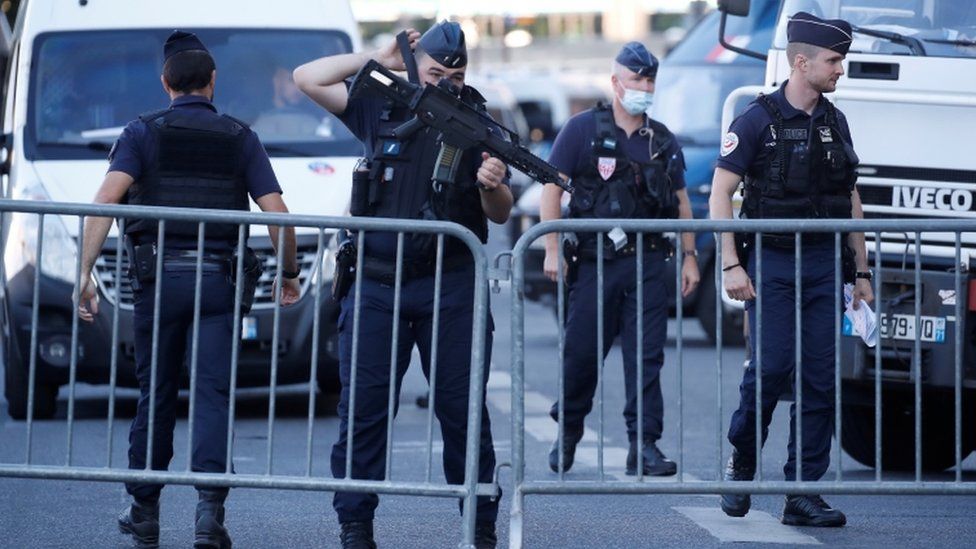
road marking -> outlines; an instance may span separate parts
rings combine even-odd
[[[542,416],[529,416],[525,417],[524,426],[526,432],[538,441],[548,443],[555,441],[558,435],[558,424],[547,415]],[[598,439],[596,432],[589,428],[585,428],[582,442],[587,443],[596,444]]]
[[[728,517],[719,507],[672,507],[672,509],[686,516],[721,542],[726,543],[744,542],[759,543],[772,543],[792,545],[817,545],[821,544],[817,539],[801,532],[795,528],[781,524],[778,519],[765,512],[752,510],[743,518]]]

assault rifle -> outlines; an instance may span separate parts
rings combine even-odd
[[[444,144],[449,144],[454,152],[442,150],[434,178],[442,181],[441,168],[452,174],[457,166],[456,150],[477,147],[483,148],[507,164],[539,182],[556,184],[568,192],[574,192],[571,183],[564,181],[555,167],[530,152],[519,143],[518,135],[462,101],[450,91],[439,86],[423,86],[412,83],[400,77],[372,59],[361,69],[352,82],[348,95],[352,99],[369,92],[376,93],[413,113],[414,117],[394,130],[394,137],[399,140],[405,140],[426,125],[442,133]],[[445,176],[442,180],[449,180],[454,178]],[[507,138],[503,136],[502,132],[508,133]]]

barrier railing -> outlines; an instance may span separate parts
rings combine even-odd
[[[512,256],[512,443],[514,483],[510,517],[511,547],[522,547],[526,495],[587,494],[906,494],[976,494],[976,484],[962,482],[961,462],[976,444],[974,434],[964,429],[964,402],[971,403],[976,374],[965,366],[964,357],[976,357],[970,339],[975,321],[969,260],[963,260],[962,234],[976,232],[976,222],[968,220],[557,220],[532,226],[514,246]],[[833,350],[831,373],[835,470],[818,483],[804,478],[802,444],[796,444],[792,452],[799,481],[774,481],[762,468],[762,436],[755,436],[756,472],[753,481],[722,481],[729,446],[723,439],[726,414],[722,400],[722,249],[718,245],[715,260],[715,295],[701,297],[716,300],[715,377],[717,381],[714,472],[708,480],[686,475],[687,450],[684,441],[685,407],[682,399],[684,372],[684,339],[681,307],[677,307],[676,339],[677,419],[673,421],[677,439],[677,477],[650,480],[643,475],[643,391],[642,368],[643,313],[620,321],[635,323],[637,394],[637,467],[633,479],[607,478],[605,462],[604,395],[604,357],[611,343],[605,340],[605,318],[620,311],[608,311],[605,303],[604,274],[608,261],[632,262],[636,311],[645,311],[645,237],[635,238],[633,255],[613,259],[603,245],[595,245],[595,285],[596,315],[596,364],[597,478],[567,478],[560,450],[558,472],[527,476],[525,456],[525,256],[534,240],[552,233],[596,236],[597,243],[609,242],[606,235],[616,229],[632,235],[677,233],[679,243],[683,232],[736,232],[755,236],[755,264],[750,274],[756,290],[754,352],[749,365],[755,378],[754,434],[762,432],[764,357],[775,346],[793,346],[793,392],[799,421],[795,422],[795,440],[805,441],[803,431],[806,420],[804,361],[810,344]],[[934,269],[916,246],[910,285],[901,275],[896,282],[902,293],[897,301],[885,279],[901,266],[902,256],[887,264],[883,254],[868,253],[874,270],[873,288],[881,332],[875,349],[867,349],[844,330],[841,264],[842,234],[894,231],[915,233],[918,240],[923,232],[954,233],[955,259]],[[762,300],[772,275],[763,265],[772,255],[763,235],[789,233],[793,245],[778,252],[792,264],[793,305],[793,338],[789,341],[764,341],[763,312],[772,310]],[[954,481],[923,479],[923,433],[923,391],[952,391]],[[804,274],[818,266],[804,264],[812,234],[820,234],[820,247],[829,247],[830,295],[818,299],[834,300],[832,341],[803,342],[804,319]],[[840,440],[844,440],[845,398],[856,400],[841,387],[854,389],[871,403],[873,449],[874,480],[854,481],[844,478]],[[883,440],[884,411],[881,397],[900,390],[912,390],[914,446]],[[564,347],[566,313],[564,276],[558,278],[559,363],[556,449],[566,443]],[[914,451],[914,481],[883,480],[883,456]],[[884,366],[885,354],[901,348],[912,343],[912,356],[906,376],[895,376]],[[898,334],[886,318],[890,308],[903,312],[909,298],[914,304],[906,329]],[[945,327],[936,344],[923,313],[931,315],[934,309]],[[950,365],[932,357],[923,365],[921,354],[923,346],[953,360]],[[931,371],[937,367],[951,370],[950,383],[938,385]],[[923,270],[930,287],[936,279],[944,293],[933,298],[934,288],[923,293]],[[674,269],[678,291],[682,285],[680,264]],[[565,261],[563,246],[559,248],[559,265]]]
[[[7,217],[5,245],[31,248],[5,251],[28,255],[23,269],[15,273],[8,264],[5,280],[30,278],[30,296],[14,295],[8,284],[3,295],[8,309],[16,299],[30,308],[26,366],[8,363],[5,368],[21,368],[15,373],[26,376],[24,451],[22,462],[0,462],[0,477],[196,485],[210,487],[236,487],[376,493],[457,498],[465,502],[461,546],[468,547],[474,542],[476,496],[498,496],[497,484],[478,482],[480,430],[483,402],[488,301],[487,260],[479,239],[459,224],[371,218],[333,217],[115,205],[86,205],[33,201],[0,200],[0,211]],[[427,418],[426,471],[422,478],[394,479],[392,441],[397,383],[391,378],[388,407],[385,479],[376,481],[353,478],[352,469],[358,362],[356,350],[360,348],[359,305],[354,312],[350,388],[344,479],[313,475],[313,427],[319,357],[319,334],[326,319],[321,318],[329,282],[327,240],[336,228],[358,233],[358,265],[363,265],[363,240],[366,232],[387,232],[397,235],[394,306],[399,310],[404,264],[404,234],[432,234],[436,239],[433,335],[435,343],[439,327],[438,311],[446,237],[462,242],[471,253],[474,279],[472,337],[463,484],[450,484],[433,478],[431,468],[433,445],[433,404]],[[181,472],[152,469],[157,412],[159,336],[163,284],[153,285],[153,330],[146,468],[136,470],[117,465],[113,447],[117,384],[122,369],[134,367],[120,356],[120,317],[132,314],[119,306],[103,307],[95,326],[80,326],[77,311],[81,270],[80,239],[72,238],[62,223],[76,215],[79,235],[83,234],[85,216],[158,220],[157,257],[165,257],[167,222],[197,223],[194,310],[189,365],[190,390],[186,440],[186,464]],[[303,276],[313,285],[301,300],[315,309],[307,380],[309,404],[304,471],[292,475],[276,470],[274,462],[276,393],[279,372],[282,308],[278,299],[263,312],[274,325],[268,363],[251,366],[270,372],[266,461],[264,473],[233,474],[232,467],[242,329],[241,303],[245,226],[305,227],[315,231],[316,259]],[[206,366],[199,364],[201,301],[205,227],[217,223],[237,225],[238,235],[231,360],[229,406],[226,441],[226,470],[221,473],[192,472],[191,465],[200,370]],[[66,441],[64,460],[59,464],[39,464],[34,451],[35,412],[40,388],[57,391],[58,380],[45,379],[57,368],[42,362],[38,337],[55,327],[46,324],[53,310],[60,319],[70,318],[70,356],[67,368],[67,416],[63,431]],[[109,391],[106,451],[101,465],[78,464],[75,413],[79,366],[83,360],[87,368],[108,369]],[[105,305],[121,304],[122,238],[115,240],[114,299],[102,301]],[[53,267],[45,261],[63,261],[73,259],[73,280],[55,279],[46,272]],[[284,231],[279,231],[274,275],[282,279]],[[63,247],[57,257],[45,258],[56,250],[44,241],[56,238],[74,247],[74,257]],[[391,377],[396,375],[398,333],[393,329]],[[8,317],[5,351],[19,336]],[[360,267],[352,290],[358,304],[364,275]],[[90,342],[88,357],[79,356],[80,340]],[[437,359],[435,352],[430,364],[431,380],[436,379]],[[5,434],[5,455],[9,455],[15,441]],[[156,263],[156,281],[162,278],[165,260]],[[99,355],[110,363],[92,364]],[[134,381],[132,371],[121,377]],[[102,344],[111,352],[97,352]]]

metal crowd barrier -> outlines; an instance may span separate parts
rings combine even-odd
[[[873,481],[845,480],[842,462],[841,306],[835,308],[835,442],[832,479],[829,471],[822,481],[776,481],[763,471],[761,434],[762,330],[757,334],[756,378],[756,442],[757,470],[754,482],[721,480],[730,446],[724,440],[729,413],[723,403],[722,296],[721,246],[717,246],[715,261],[717,335],[715,373],[718,389],[715,402],[716,423],[714,469],[712,481],[686,477],[685,408],[682,397],[684,372],[684,339],[680,298],[676,310],[676,347],[671,361],[676,364],[677,420],[666,421],[677,435],[677,476],[650,481],[642,475],[642,436],[638,436],[638,467],[633,480],[608,479],[605,468],[603,325],[604,295],[602,290],[605,255],[601,246],[597,246],[597,382],[595,414],[598,427],[596,480],[568,479],[560,465],[558,474],[539,464],[532,464],[532,471],[545,470],[534,477],[526,473],[525,446],[525,316],[524,297],[526,257],[530,244],[549,233],[596,234],[599,243],[607,233],[617,227],[628,233],[677,233],[676,243],[684,232],[728,232],[751,233],[756,236],[757,261],[754,284],[757,291],[756,311],[761,311],[761,288],[763,284],[762,233],[795,233],[796,291],[801,291],[801,234],[816,232],[833,234],[835,286],[838,301],[841,295],[841,233],[862,232],[879,236],[890,232],[906,236],[905,254],[914,257],[914,289],[921,289],[922,231],[954,235],[954,262],[955,319],[968,313],[963,304],[963,235],[971,248],[976,230],[976,220],[878,220],[560,220],[541,223],[526,231],[513,247],[511,389],[513,485],[510,520],[510,547],[522,547],[526,495],[628,494],[713,494],[736,493],[769,494],[934,494],[947,495],[976,494],[976,483],[963,483],[961,465],[962,455],[963,335],[961,322],[955,322],[954,403],[955,475],[952,481],[922,479],[922,386],[920,326],[922,291],[914,291],[916,325],[914,351],[908,378],[914,389],[914,444],[915,466],[914,481],[895,481],[882,479],[882,348],[892,341],[880,336],[874,356],[874,430],[875,472]],[[563,358],[566,283],[560,275],[557,289],[559,336],[557,394],[560,402],[557,441],[561,447],[565,435]],[[803,410],[801,326],[804,320],[797,306],[795,318],[796,349],[794,391],[797,410]],[[643,334],[642,315],[637,315],[637,434],[641,432],[643,392],[641,358]],[[868,248],[875,272],[873,287],[879,320],[884,313],[882,254],[874,254],[870,242]],[[635,257],[637,310],[641,312],[643,238],[637,238]],[[802,421],[796,423],[796,478],[802,478]],[[681,264],[675,265],[676,293],[681,289]],[[757,313],[757,324],[762,327],[762,312]],[[968,377],[970,392],[976,384]],[[560,244],[560,264],[565,260]]]
[[[478,484],[478,470],[485,338],[488,306],[487,285],[487,261],[482,244],[470,230],[453,223],[370,218],[334,217],[116,205],[86,205],[36,201],[0,200],[0,213],[37,216],[36,265],[41,265],[44,246],[45,220],[58,216],[78,216],[79,234],[83,234],[84,216],[158,219],[158,255],[164,255],[166,222],[198,222],[193,331],[190,368],[189,412],[186,438],[187,458],[183,471],[151,470],[156,407],[156,390],[161,284],[155,284],[150,397],[146,469],[130,470],[113,462],[114,418],[118,369],[119,307],[115,306],[111,326],[111,371],[107,424],[107,446],[103,466],[80,466],[75,458],[75,388],[78,363],[79,317],[72,313],[65,458],[62,465],[38,465],[34,459],[34,407],[37,366],[41,276],[34,276],[25,445],[23,463],[0,463],[0,477],[175,484],[205,486],[379,493],[464,499],[462,547],[472,546],[475,526],[476,496],[498,496],[497,484]],[[318,344],[323,284],[310,274],[315,305],[304,474],[284,474],[274,471],[274,448],[276,393],[281,306],[275,298],[267,430],[267,454],[264,474],[232,474],[232,463],[241,332],[242,267],[246,225],[308,227],[318,229],[316,258],[322,257],[326,230],[345,229],[358,232],[358,264],[362,265],[364,231],[392,232],[398,235],[394,307],[399,307],[403,268],[404,233],[436,234],[435,312],[440,296],[445,237],[452,237],[468,246],[474,261],[473,338],[467,424],[464,484],[452,485],[432,478],[433,405],[427,416],[426,470],[422,480],[394,479],[392,443],[395,388],[392,379],[388,405],[386,479],[376,481],[351,478],[354,420],[349,418],[347,435],[346,478],[313,476],[313,432]],[[227,470],[223,473],[191,472],[191,461],[198,362],[202,264],[205,225],[212,223],[226,223],[238,225],[237,270],[232,356],[227,445]],[[350,413],[355,409],[357,358],[359,343],[359,306],[354,313]],[[80,242],[75,264],[74,312],[79,304],[78,285],[81,272]],[[115,305],[120,304],[121,260],[115,262]],[[278,231],[277,277],[281,277],[284,231]],[[393,329],[391,377],[396,370],[397,331]],[[352,290],[359,300],[363,269],[358,269]],[[431,380],[436,378],[437,360],[435,351],[430,367]],[[156,263],[156,280],[162,277],[163,260]],[[122,238],[118,238],[115,257],[122,258]],[[435,346],[439,318],[435,313],[433,325]],[[322,261],[316,260],[313,269],[322,269]]]

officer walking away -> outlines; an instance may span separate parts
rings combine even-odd
[[[676,463],[667,459],[656,444],[663,431],[663,404],[660,379],[668,316],[668,297],[665,282],[665,263],[673,249],[661,234],[625,233],[618,227],[597,240],[597,234],[579,234],[575,252],[570,245],[566,257],[577,262],[571,269],[563,360],[565,432],[562,444],[557,439],[548,455],[551,470],[559,472],[561,446],[563,471],[572,467],[576,448],[584,433],[584,419],[590,411],[597,382],[598,351],[607,356],[615,338],[620,336],[624,367],[626,403],[623,413],[630,443],[625,472],[631,476],[637,472],[638,435],[643,439],[643,475],[665,476],[676,474]],[[617,54],[611,78],[614,94],[612,105],[601,104],[570,118],[555,139],[549,161],[576,186],[568,207],[571,218],[692,219],[684,178],[684,157],[676,138],[664,125],[645,114],[652,104],[658,61],[640,42],[629,42]],[[682,295],[688,295],[700,281],[693,233],[684,233],[680,244]],[[603,349],[597,350],[597,247],[604,249],[603,318],[604,334]],[[548,184],[543,190],[540,209],[542,220],[560,219],[562,188]],[[558,234],[546,234],[544,272],[553,281],[568,268],[558,264]],[[637,311],[637,239],[643,239],[642,310]],[[642,387],[637,385],[637,347],[641,348]],[[638,432],[637,398],[642,398],[642,432]],[[643,332],[638,343],[637,314],[642,314]],[[559,401],[552,405],[550,416],[558,422]]]
[[[823,94],[833,92],[844,71],[842,64],[852,40],[851,25],[844,20],[824,20],[805,12],[797,12],[788,23],[787,57],[792,70],[790,78],[774,93],[760,96],[733,122],[722,143],[709,202],[712,219],[731,219],[731,198],[740,181],[745,180],[742,216],[753,219],[863,218],[861,203],[855,184],[857,160],[846,118]],[[809,233],[802,236],[802,295],[797,303],[795,279],[795,234],[764,234],[762,245],[762,326],[756,326],[755,277],[757,258],[752,242],[742,242],[739,255],[731,232],[721,236],[725,290],[731,298],[745,301],[753,352],[740,387],[740,405],[731,418],[728,438],[734,449],[724,475],[725,480],[752,481],[756,467],[755,398],[756,333],[762,329],[762,440],[767,438],[768,426],[780,395],[789,388],[794,366],[796,334],[795,317],[797,307],[802,315],[802,472],[797,475],[795,457],[797,409],[792,404],[788,457],[784,468],[785,480],[817,481],[828,469],[835,407],[835,315],[841,296],[835,295],[834,234]],[[847,517],[816,495],[787,495],[781,521],[786,525],[843,526]],[[863,232],[848,234],[844,248],[845,280],[855,282],[854,303],[873,301]],[[723,494],[720,507],[730,516],[742,517],[750,510],[750,496],[746,494]]]
[[[214,60],[196,35],[175,30],[165,43],[162,85],[172,102],[167,109],[141,116],[128,124],[109,155],[110,167],[93,202],[248,211],[248,194],[263,211],[287,212],[280,188],[261,143],[245,124],[227,115],[219,115],[212,103],[216,76]],[[158,222],[147,219],[130,219],[124,226],[134,297],[136,372],[141,394],[129,437],[129,469],[145,469],[151,393],[155,392],[155,417],[152,460],[153,470],[166,470],[173,454],[173,434],[177,410],[177,396],[193,332],[194,300],[198,224],[194,222],[166,222],[162,256],[157,255]],[[207,224],[202,262],[198,363],[191,466],[193,471],[222,473],[226,470],[226,456],[231,355],[235,294],[231,265],[239,234],[237,224]],[[128,482],[125,487],[135,500],[118,518],[119,528],[143,548],[158,545],[160,484]],[[231,547],[231,542],[224,524],[224,502],[229,489],[221,487],[198,487],[199,501],[196,511],[195,547]],[[79,316],[89,322],[98,314],[97,291],[91,273],[113,220],[89,217],[84,234]],[[282,281],[275,281],[283,306],[296,302],[299,292],[294,229],[286,228]],[[158,315],[158,348],[156,384],[151,386],[154,298],[157,282],[163,297]],[[157,261],[163,261],[162,278],[154,281]],[[277,244],[277,228],[269,227],[272,243]]]
[[[506,165],[479,149],[464,149],[456,170],[450,177],[434,169],[439,153],[451,145],[442,142],[439,132],[423,127],[406,139],[395,137],[391,131],[413,117],[408,111],[379,98],[360,96],[350,99],[345,81],[372,59],[392,70],[404,70],[413,56],[408,50],[406,61],[395,41],[377,51],[326,57],[296,68],[294,81],[311,98],[338,117],[364,144],[368,165],[354,182],[351,214],[412,220],[435,219],[455,221],[471,229],[484,242],[487,238],[487,220],[503,224],[508,218],[513,200],[507,184]],[[429,377],[433,324],[435,248],[429,235],[412,235],[405,239],[400,317],[393,318],[396,233],[369,232],[365,236],[362,301],[357,304],[354,291],[344,296],[339,324],[341,393],[339,406],[340,434],[332,452],[332,470],[335,478],[347,478],[345,461],[349,418],[351,359],[353,352],[353,311],[359,307],[360,318],[355,401],[353,459],[348,478],[380,480],[384,477],[389,382],[396,383],[396,398],[414,346],[419,348],[424,375]],[[465,442],[467,421],[474,291],[472,258],[466,247],[449,239],[445,241],[443,276],[437,337],[437,376],[432,392],[434,410],[441,427],[444,444],[443,466],[447,482],[457,484],[464,480]],[[442,21],[423,34],[408,29],[408,43],[414,48],[420,83],[451,89],[462,101],[485,113],[484,100],[476,90],[464,85],[467,57],[464,35],[458,23]],[[343,547],[374,547],[373,520],[379,497],[373,493],[336,492],[334,499]],[[498,501],[479,496],[476,517],[475,545],[480,548],[495,547]],[[495,459],[487,407],[482,406],[479,482],[492,482]],[[398,323],[399,350],[395,381],[389,378],[393,323]],[[484,367],[490,360],[492,322],[489,314]],[[355,196],[374,196],[376,200],[357,202]]]

